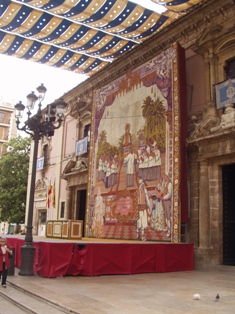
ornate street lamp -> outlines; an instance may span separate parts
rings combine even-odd
[[[32,170],[30,190],[28,212],[25,241],[24,246],[21,247],[21,266],[19,275],[26,276],[34,276],[33,267],[35,248],[32,243],[33,243],[32,229],[34,202],[34,201],[36,170],[38,149],[39,140],[44,136],[48,136],[50,137],[54,135],[54,130],[59,128],[62,124],[67,104],[61,99],[52,104],[47,105],[46,110],[42,110],[42,106],[41,102],[44,100],[47,89],[42,84],[37,89],[38,93],[38,97],[32,92],[27,97],[27,104],[26,104],[28,119],[21,128],[20,125],[20,119],[22,118],[25,107],[21,101],[15,105],[15,113],[17,129],[25,132],[30,135],[34,142],[34,147],[32,165]],[[32,116],[32,111],[37,100],[39,101],[37,113]]]

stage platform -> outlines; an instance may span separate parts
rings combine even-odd
[[[111,275],[125,275],[145,273],[167,272],[180,271],[189,271],[194,269],[194,249],[193,244],[181,244],[120,240],[116,240],[84,239],[76,241],[72,240],[63,240],[40,237],[34,237],[33,245],[36,247],[34,265],[34,273],[41,276],[49,278],[64,276],[88,276]],[[7,236],[7,244],[15,248],[15,266],[20,268],[21,256],[20,247],[24,245],[24,236]]]

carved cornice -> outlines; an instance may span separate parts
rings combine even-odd
[[[228,140],[233,139],[233,135],[235,130],[235,110],[232,105],[227,105],[224,113],[220,118],[209,115],[199,124],[195,123],[195,129],[190,132],[190,136],[187,139],[187,144],[194,144],[199,145],[199,143],[203,143],[200,145],[211,144],[206,142],[209,137],[210,142],[216,138],[216,141]],[[223,135],[223,139],[219,138]]]
[[[235,141],[235,127],[231,127],[231,128],[223,130],[219,131],[221,132],[215,133],[214,134],[208,133],[207,135],[192,139],[193,138],[187,139],[187,147],[190,149],[194,146],[196,145],[198,147],[206,147],[206,148],[209,153],[210,147],[213,143],[223,143],[226,141]]]
[[[68,189],[69,188],[73,186],[86,185],[88,181],[88,177],[87,170],[83,171],[78,173],[76,172],[68,174],[63,178],[66,180],[67,180]]]

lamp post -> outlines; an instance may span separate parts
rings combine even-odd
[[[34,276],[33,267],[35,248],[33,245],[33,237],[32,233],[33,225],[33,217],[34,201],[35,185],[36,171],[38,148],[39,140],[44,136],[54,136],[54,130],[59,128],[62,124],[67,104],[61,99],[52,104],[47,105],[46,109],[42,111],[42,102],[45,98],[45,94],[47,90],[43,84],[37,88],[38,93],[38,97],[32,92],[27,97],[27,102],[26,106],[28,110],[27,112],[28,118],[22,127],[20,127],[20,119],[22,118],[25,107],[21,101],[15,105],[15,113],[17,129],[25,132],[30,135],[34,142],[34,146],[31,175],[30,193],[29,198],[28,213],[26,231],[25,242],[21,249],[21,265],[19,275],[26,276]],[[31,114],[37,100],[39,101],[37,113],[34,115]]]

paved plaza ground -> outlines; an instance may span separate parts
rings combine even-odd
[[[76,311],[82,314],[160,314],[164,313],[177,314],[235,314],[235,267],[227,266],[221,266],[216,269],[210,270],[200,270],[180,272],[162,273],[153,273],[133,275],[124,275],[88,277],[59,277],[50,279],[37,276],[27,277],[18,275],[18,269],[16,269],[15,276],[9,276],[8,280],[12,283],[37,294],[52,301]],[[200,294],[200,300],[194,300],[194,294]],[[220,300],[216,302],[215,297],[218,292],[220,296]]]

